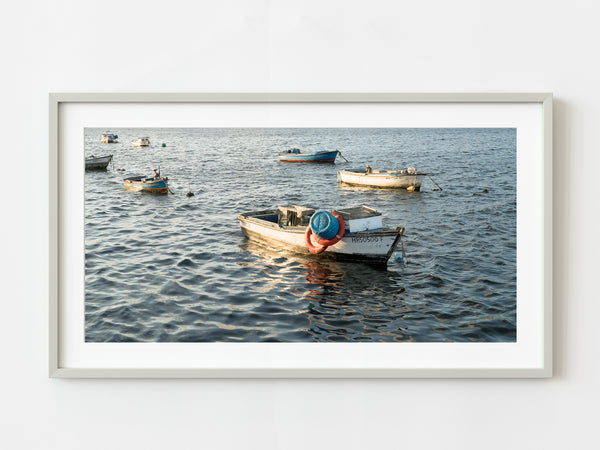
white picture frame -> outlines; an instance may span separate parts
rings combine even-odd
[[[49,330],[49,376],[57,378],[544,378],[552,375],[552,93],[283,93],[51,93],[49,97],[49,239],[50,243]],[[122,343],[106,344],[86,343],[75,337],[83,327],[83,319],[77,305],[84,301],[79,287],[84,270],[80,263],[81,236],[66,230],[73,223],[82,228],[84,219],[71,211],[81,211],[81,196],[74,194],[69,175],[69,166],[82,167],[83,152],[68,146],[82,134],[82,126],[111,126],[120,124],[102,122],[108,117],[132,117],[129,110],[148,111],[147,117],[136,118],[148,126],[200,126],[207,113],[216,121],[209,125],[260,126],[261,114],[254,114],[250,124],[248,110],[259,111],[274,107],[286,107],[292,121],[299,110],[309,108],[314,112],[335,108],[343,117],[345,111],[364,111],[365,115],[347,114],[344,124],[359,127],[367,117],[374,117],[368,125],[399,126],[385,112],[398,110],[398,118],[408,111],[414,126],[431,126],[430,117],[447,116],[452,126],[484,123],[507,127],[516,116],[517,133],[534,136],[531,147],[517,147],[517,173],[518,210],[527,210],[526,227],[523,220],[517,220],[518,251],[523,251],[518,277],[523,289],[517,289],[517,304],[524,301],[518,292],[527,292],[528,307],[518,313],[517,343],[512,344],[482,343],[451,344],[405,343],[366,343],[262,344]],[[539,245],[529,245],[528,233],[535,236]],[[225,110],[227,114],[211,114],[211,109]],[[219,117],[227,117],[227,123],[218,122]],[[530,176],[518,176],[525,169]]]

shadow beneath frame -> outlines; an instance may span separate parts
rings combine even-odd
[[[573,207],[569,200],[576,182],[573,178],[572,163],[568,150],[572,141],[571,137],[572,131],[577,129],[575,121],[573,107],[563,100],[554,98],[553,103],[553,218],[553,282],[552,286],[553,292],[553,376],[558,379],[567,377],[566,358],[568,345],[567,338],[567,326],[568,310],[567,303],[569,282],[572,269],[568,264],[569,256],[569,249],[572,244],[570,218],[573,213]],[[556,183],[560,179],[560,186]]]

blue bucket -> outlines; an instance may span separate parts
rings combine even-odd
[[[322,210],[314,213],[310,220],[310,226],[313,233],[317,236],[322,239],[331,239],[336,236],[339,230],[339,224],[336,218],[328,211]]]

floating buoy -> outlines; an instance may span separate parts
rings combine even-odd
[[[166,147],[166,143],[162,143],[162,147]]]
[[[482,193],[488,193],[489,192],[488,189],[484,189],[483,188]]]
[[[194,193],[191,192],[190,186],[188,183],[188,192],[186,194],[187,198],[188,197],[194,196]],[[164,144],[163,145],[164,147]]]

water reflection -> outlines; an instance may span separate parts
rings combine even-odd
[[[260,269],[267,283],[271,283],[269,290],[273,291],[273,284],[284,282],[295,286],[286,292],[294,294],[286,301],[297,304],[295,309],[299,315],[305,315],[306,331],[313,341],[383,341],[408,339],[404,332],[400,331],[402,319],[400,313],[408,310],[404,296],[406,289],[402,280],[402,273],[380,266],[373,266],[357,262],[349,262],[330,260],[317,260],[311,255],[305,255],[267,246],[247,239],[239,247],[246,252],[252,257],[244,264],[255,269]],[[393,328],[388,329],[391,324],[395,324]]]
[[[307,275],[305,278],[307,282],[314,284],[330,286],[340,285],[340,282],[343,280],[345,273],[340,266],[331,262],[325,263],[318,261],[308,261],[303,265],[307,270]]]

